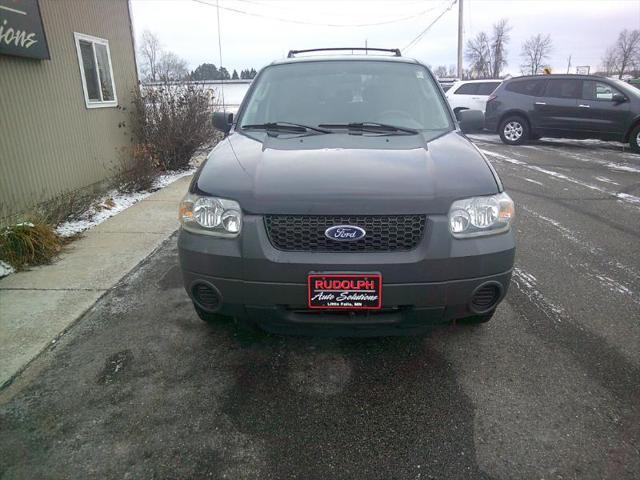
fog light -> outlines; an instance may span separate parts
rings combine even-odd
[[[191,291],[193,299],[202,309],[209,311],[215,311],[220,307],[222,300],[221,294],[213,285],[200,281],[192,286]]]

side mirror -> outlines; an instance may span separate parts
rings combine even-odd
[[[622,94],[618,93],[614,93],[612,96],[612,101],[615,103],[622,103],[627,101],[627,98]]]
[[[213,113],[213,124],[214,128],[226,134],[230,132],[233,122],[233,113],[221,112],[217,111]]]
[[[462,132],[466,133],[470,133],[476,131],[482,130],[484,127],[484,113],[479,110],[463,110],[458,112],[459,125]]]

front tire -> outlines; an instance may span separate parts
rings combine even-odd
[[[527,121],[523,118],[519,116],[509,116],[502,121],[499,128],[499,134],[503,143],[510,145],[520,145],[528,141],[530,137],[530,129]]]
[[[640,153],[640,123],[633,128],[633,129],[630,135],[629,141],[631,150],[636,153]]]

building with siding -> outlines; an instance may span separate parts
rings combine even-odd
[[[101,188],[118,161],[118,149],[130,144],[129,134],[119,124],[128,120],[128,111],[123,111],[119,106],[129,107],[132,93],[138,86],[131,18],[128,0],[0,0],[0,216],[12,215],[66,192]]]

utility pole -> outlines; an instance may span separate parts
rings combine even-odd
[[[571,61],[572,55],[569,55],[568,59],[567,72],[565,73],[569,74],[570,72],[571,65]]]
[[[457,64],[457,75],[459,79],[462,79],[462,75],[463,67],[462,63],[463,53],[463,0],[458,0],[459,9],[458,28],[458,41]]]

